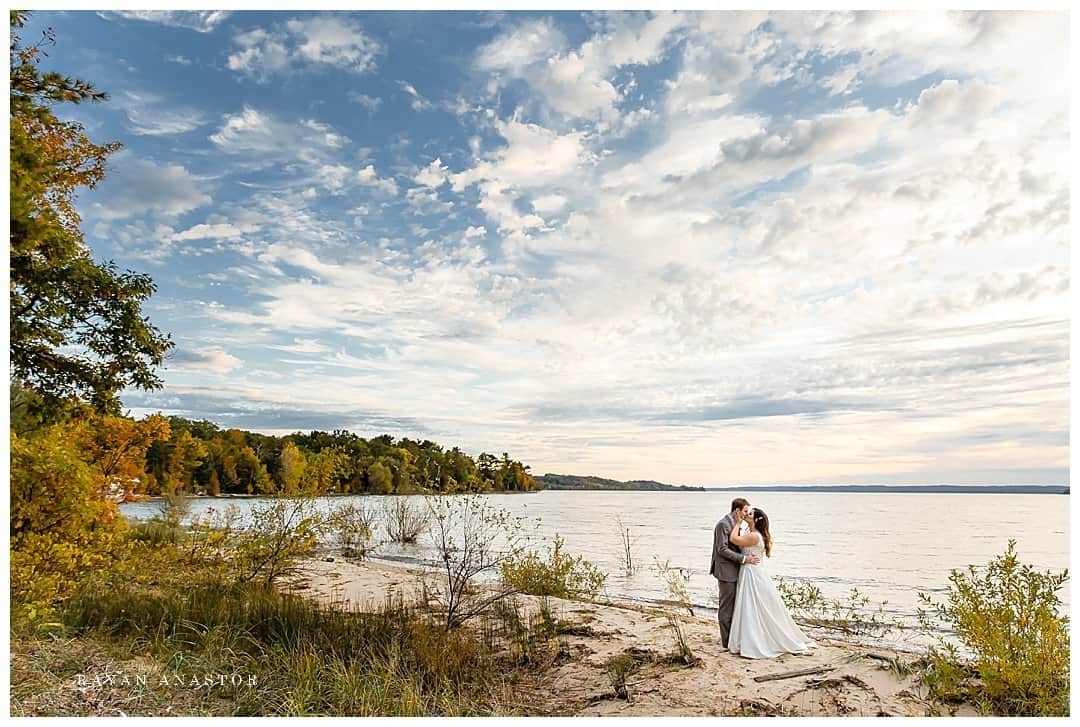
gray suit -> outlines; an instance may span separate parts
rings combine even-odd
[[[710,574],[717,578],[719,586],[719,597],[718,618],[723,646],[726,650],[732,620],[739,570],[744,558],[739,547],[730,543],[730,535],[737,523],[729,512],[717,524],[714,529],[714,539],[710,569]]]

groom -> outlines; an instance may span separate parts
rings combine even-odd
[[[710,574],[717,578],[719,585],[719,600],[718,617],[723,647],[727,649],[734,608],[739,570],[740,565],[744,563],[758,564],[760,560],[755,554],[743,555],[739,547],[731,544],[729,539],[732,531],[751,516],[750,504],[744,498],[735,498],[731,504],[731,511],[720,520],[715,527]]]

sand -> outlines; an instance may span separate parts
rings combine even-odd
[[[549,599],[558,620],[576,626],[560,636],[561,655],[546,674],[544,692],[538,695],[537,714],[587,716],[710,716],[739,714],[797,716],[926,716],[928,707],[912,674],[901,675],[881,661],[866,656],[871,653],[910,660],[910,655],[814,636],[819,646],[810,655],[789,655],[767,660],[750,660],[723,650],[716,620],[682,615],[683,635],[699,663],[689,666],[668,657],[676,651],[675,637],[664,611],[623,604]],[[335,558],[331,563],[321,557],[306,561],[300,574],[288,583],[295,591],[326,602],[344,601],[364,610],[380,606],[389,597],[415,599],[422,592],[421,581],[427,578],[428,588],[438,588],[437,576],[391,564]],[[607,669],[608,659],[623,652],[632,655],[638,668],[627,677],[627,697],[616,696]],[[754,677],[829,666],[828,672],[758,683]],[[526,609],[538,607],[539,598],[518,595],[518,603]],[[976,714],[963,709],[958,714]]]

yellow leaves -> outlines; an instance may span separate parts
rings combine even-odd
[[[283,494],[294,495],[299,492],[299,487],[307,469],[307,459],[303,452],[291,441],[287,441],[283,446],[280,457],[280,476]]]
[[[94,577],[99,570],[127,553],[129,547],[124,537],[127,527],[115,504],[103,498],[98,486],[100,473],[83,460],[71,428],[57,424],[31,437],[23,437],[11,431],[11,502],[10,579],[14,612],[17,618],[36,619],[48,615],[52,603]]]

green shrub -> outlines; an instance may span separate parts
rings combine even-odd
[[[142,521],[136,521],[132,523],[130,537],[134,540],[158,547],[167,544],[175,545],[179,543],[185,534],[183,530],[163,520],[156,518]]]
[[[526,611],[512,597],[494,602],[488,623],[496,626],[502,641],[514,663],[534,665],[548,663],[558,655],[564,648],[559,639],[559,621],[547,598],[543,598],[535,611]]]
[[[604,587],[606,576],[593,564],[580,556],[572,556],[565,551],[563,539],[558,534],[545,559],[531,551],[521,551],[501,564],[502,578],[507,585],[521,592],[534,595],[564,598],[595,598]]]
[[[1006,553],[993,559],[983,570],[969,564],[966,570],[951,571],[946,603],[937,603],[924,593],[919,596],[930,612],[920,609],[921,620],[928,626],[933,615],[955,634],[961,645],[971,652],[969,659],[963,657],[952,643],[942,640],[930,652],[924,679],[934,700],[946,703],[966,698],[986,713],[1010,716],[1067,716],[1069,712],[1069,675],[1070,641],[1067,616],[1061,614],[1060,591],[1068,579],[1068,572],[1040,572],[1018,560],[1014,540],[1009,540]]]
[[[235,579],[241,582],[258,582],[269,584],[296,570],[297,561],[313,553],[318,543],[318,533],[323,527],[324,521],[311,498],[301,497],[282,497],[253,508],[250,514],[250,527],[235,532],[231,538],[231,550],[230,559],[235,569]]]

